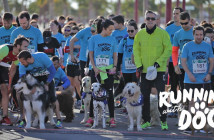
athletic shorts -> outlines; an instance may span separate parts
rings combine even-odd
[[[80,69],[79,65],[67,65],[66,70],[66,72],[67,76],[71,77],[80,76]]]
[[[9,82],[9,71],[8,67],[6,67],[0,66],[0,84],[8,84]]]

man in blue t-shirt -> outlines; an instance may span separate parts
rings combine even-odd
[[[175,7],[173,11],[173,15],[174,23],[166,27],[166,29],[165,29],[168,33],[170,37],[171,44],[173,44],[173,39],[175,32],[176,32],[182,28],[180,22],[180,18],[179,16],[182,11],[183,13],[183,9],[179,7]],[[177,81],[178,77],[178,76],[175,72],[172,60],[172,58],[171,56],[168,64],[168,72],[170,77],[171,91],[173,91],[175,95],[175,97],[177,97],[177,93],[178,79]],[[171,113],[170,112],[169,117],[177,117],[176,113]],[[174,103],[173,106],[175,105]]]
[[[9,44],[10,42],[10,37],[13,30],[17,28],[13,26],[12,23],[13,19],[13,15],[11,13],[7,12],[5,14],[4,12],[3,19],[3,27],[0,28],[0,34],[1,32],[0,37],[0,45],[5,44]]]
[[[123,40],[124,36],[128,34],[126,27],[124,25],[124,17],[120,15],[113,17],[112,20],[114,24],[115,29],[112,33],[111,36],[115,37],[117,43],[117,47],[118,46],[122,38]]]
[[[185,88],[188,87],[193,89],[194,85],[198,83],[197,87],[204,87],[204,85],[208,84],[210,85],[206,87],[210,87],[211,77],[212,72],[214,64],[214,59],[213,52],[211,46],[207,43],[203,41],[204,34],[204,30],[203,27],[199,26],[195,26],[193,30],[194,38],[194,40],[184,45],[181,58],[182,65],[185,72],[185,79],[184,77]]]
[[[210,93],[211,85],[211,75],[213,70],[214,62],[214,57],[212,49],[210,45],[203,41],[204,35],[204,30],[202,26],[195,26],[193,30],[194,38],[194,40],[184,45],[181,58],[181,63],[185,72],[184,85],[184,87],[187,91],[189,93],[190,88],[193,89],[193,94],[192,98],[193,98],[195,93],[194,92],[195,89],[198,89],[199,92],[203,88],[205,93],[207,90],[209,94]],[[191,100],[188,104],[188,100],[186,103],[188,109],[192,106],[196,106],[194,105],[195,101],[193,99],[189,99]],[[190,131],[191,131],[191,128],[186,129]],[[202,95],[204,94],[203,92]]]
[[[79,58],[80,62],[80,66],[81,72],[80,70],[81,77],[84,77],[84,69],[86,66],[87,59],[88,55],[88,41],[91,37],[92,36],[91,27],[87,27],[87,28],[80,30],[75,36],[74,35],[70,41],[70,49],[71,61],[75,63],[76,63],[76,60],[73,54],[73,51],[75,47],[75,41],[76,43],[79,39],[81,41],[81,45]]]
[[[30,45],[28,46],[28,50],[32,53],[34,53],[38,51],[42,51],[44,46],[44,42],[43,37],[41,31],[37,28],[34,27],[30,25],[30,16],[28,12],[27,11],[23,11],[19,14],[18,18],[20,25],[21,26],[17,28],[12,32],[10,40],[10,42],[12,45],[16,37],[20,34],[24,36],[30,40]]]
[[[56,70],[56,74],[54,76],[55,86],[59,92],[60,91],[61,91],[68,88],[70,85],[71,84],[69,79],[67,77],[65,73],[60,67],[59,58],[57,56],[53,56],[51,59]]]
[[[19,68],[19,77],[21,77],[27,73],[28,73],[32,74],[35,78],[41,82],[44,82],[45,84],[46,89],[48,89],[48,91],[51,103],[54,103],[56,106],[56,111],[57,121],[56,128],[62,128],[61,118],[60,115],[59,104],[56,98],[55,89],[55,85],[53,80],[56,72],[56,70],[52,62],[49,58],[45,53],[35,53],[31,55],[29,51],[23,51],[19,53],[18,58],[21,63],[20,67]],[[23,127],[23,124],[22,126],[19,127]],[[33,93],[33,90],[32,91]],[[24,119],[23,120],[24,122]]]
[[[193,34],[193,28],[190,24],[190,16],[188,12],[181,12],[180,15],[180,23],[182,27],[183,28],[176,32],[173,38],[172,58],[175,71],[176,74],[178,74],[178,79],[175,80],[178,81],[179,81],[180,90],[183,91],[184,87],[184,82],[183,84],[184,78],[184,71],[180,63],[180,57],[182,53],[183,46],[190,41],[192,41],[194,39]]]

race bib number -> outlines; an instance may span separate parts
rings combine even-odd
[[[207,61],[204,59],[199,59],[197,60],[193,60],[193,73],[206,73],[207,71]]]
[[[33,76],[37,77],[38,76],[43,76],[51,74],[48,72],[50,71],[44,70],[42,71],[38,71],[40,72],[33,73]]]
[[[132,62],[131,58],[125,58],[125,68],[128,69],[136,69],[136,67]]]
[[[109,62],[110,58],[109,60],[109,56],[105,55],[98,55],[96,58],[96,66],[99,67],[104,67],[109,66],[110,63]]]
[[[31,45],[28,46],[28,50],[31,54],[34,53],[35,53],[35,46]]]

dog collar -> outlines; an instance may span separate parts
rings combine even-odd
[[[130,103],[131,106],[139,106],[143,104],[143,96],[141,94],[140,96],[137,103]]]
[[[89,94],[93,94],[90,92],[82,92],[82,99],[85,99],[86,95]]]
[[[99,101],[101,101],[105,103],[103,104],[107,104],[107,97],[105,89],[103,92],[104,92],[104,96],[100,97],[97,97],[92,91],[92,96],[94,100]]]

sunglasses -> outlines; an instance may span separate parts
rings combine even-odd
[[[153,17],[146,17],[146,20],[149,20],[147,21],[152,20],[152,21],[157,20]]]
[[[128,34],[130,31],[130,33],[134,33],[134,30],[127,30]]]
[[[190,22],[186,22],[184,23],[180,22],[181,25],[186,25]]]
[[[67,29],[63,30],[66,32],[70,32],[72,30],[65,30]]]
[[[92,33],[95,33],[95,30],[91,30]]]

